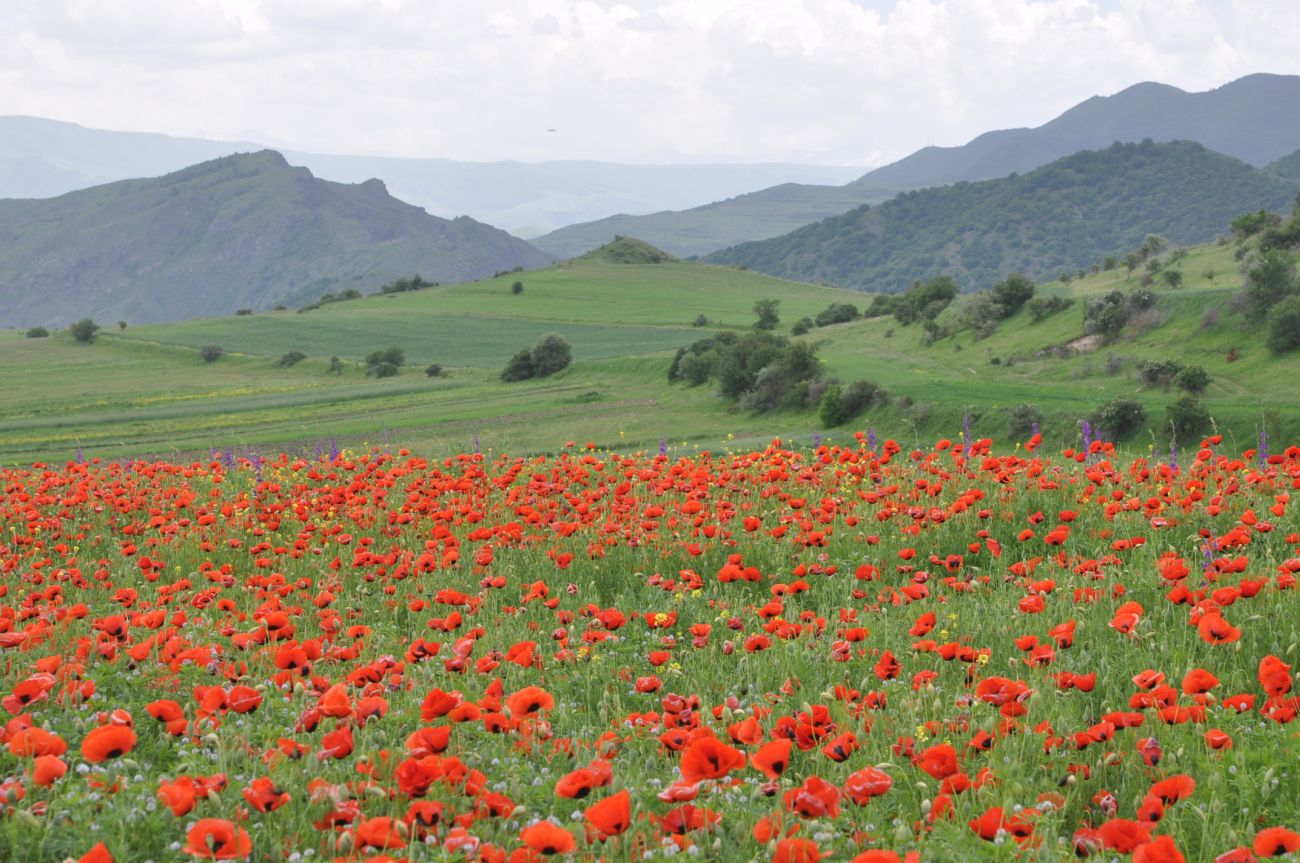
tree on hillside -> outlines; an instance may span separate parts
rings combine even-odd
[[[1254,264],[1248,268],[1246,282],[1242,297],[1246,317],[1252,324],[1262,322],[1272,307],[1289,295],[1296,292],[1296,270],[1288,255],[1278,250],[1271,250],[1260,256]]]
[[[549,334],[542,337],[531,351],[531,359],[533,375],[539,377],[546,377],[556,373],[568,367],[572,360],[572,351],[570,345],[560,335]]]
[[[91,319],[87,318],[78,321],[72,324],[69,329],[75,340],[80,343],[92,343],[101,327]]]
[[[779,323],[779,315],[777,309],[781,301],[772,299],[762,299],[754,303],[753,310],[757,317],[754,328],[760,330],[769,331],[775,329]]]

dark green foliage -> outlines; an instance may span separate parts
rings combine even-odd
[[[681,375],[681,364],[683,359],[687,353],[687,348],[683,347],[679,347],[675,353],[667,374],[669,383],[677,381]]]
[[[1074,303],[1073,298],[1057,296],[1049,297],[1036,297],[1026,303],[1026,307],[1035,323],[1071,307]]]
[[[97,333],[102,327],[90,319],[86,318],[77,321],[70,326],[69,330],[75,340],[80,343],[89,343],[93,341]]]
[[[1141,288],[1132,291],[1126,295],[1119,291],[1112,291],[1100,297],[1090,299],[1085,306],[1084,331],[1087,335],[1100,334],[1106,342],[1112,341],[1119,336],[1124,327],[1135,314],[1155,307],[1158,301],[1157,295],[1149,289]]]
[[[1211,429],[1211,418],[1208,411],[1197,397],[1191,395],[1184,395],[1166,408],[1166,425],[1175,441],[1186,444],[1199,439]]]
[[[848,417],[844,409],[841,398],[841,387],[836,384],[831,384],[825,390],[820,401],[818,414],[821,425],[825,428],[832,428],[840,426],[847,421]]]
[[[1161,273],[1161,278],[1170,289],[1178,289],[1182,287],[1183,281],[1183,275],[1181,271],[1175,270],[1166,270]]]
[[[503,382],[515,382],[530,379],[534,376],[531,349],[524,348],[513,355],[501,373],[500,377]]]
[[[1267,344],[1270,350],[1277,355],[1300,349],[1300,296],[1291,296],[1276,304],[1268,313],[1268,327]]]
[[[1185,140],[1168,143],[1117,144],[1102,150],[1080,152],[1020,176],[943,186],[905,193],[873,208],[859,208],[772,239],[742,244],[710,255],[706,260],[723,264],[742,264],[775,276],[875,291],[902,291],[914,281],[942,271],[975,288],[991,286],[1008,271],[1018,271],[1037,281],[1073,272],[1105,257],[1142,246],[1153,231],[1181,244],[1212,240],[1231,219],[1248,209],[1288,207],[1296,190],[1291,182]],[[1151,251],[1134,267],[1160,251]]]
[[[444,376],[444,367],[439,363],[432,363],[425,368],[426,377],[440,377]]]
[[[400,278],[381,286],[379,290],[380,294],[394,294],[418,290],[433,286],[418,273],[409,278]]]
[[[814,327],[815,323],[812,318],[805,316],[792,326],[791,333],[797,336],[806,334]]]
[[[816,346],[807,342],[793,342],[788,338],[764,331],[753,331],[740,335],[727,331],[691,344],[678,363],[678,378],[696,386],[713,379],[724,397],[741,402],[742,406],[759,412],[779,408],[803,408],[810,397],[810,385],[819,381],[823,373],[823,366],[816,356]]]
[[[1021,273],[1010,273],[1006,278],[994,285],[991,291],[992,299],[1005,310],[1003,317],[1009,317],[1018,311],[1034,297],[1036,288],[1032,280]]]
[[[1099,432],[1104,432],[1116,441],[1126,438],[1139,429],[1146,420],[1146,410],[1139,401],[1126,398],[1117,398],[1100,406],[1091,418],[1092,427]]]
[[[850,322],[857,319],[860,314],[858,309],[855,305],[847,303],[832,303],[825,309],[817,314],[814,320],[816,326],[821,327],[839,323]]]
[[[336,355],[330,357],[328,371],[336,375],[341,375],[343,370],[343,361]]]
[[[957,295],[956,283],[948,276],[942,275],[932,278],[926,282],[916,282],[898,298],[893,315],[901,324],[908,324],[920,320],[933,321],[951,302]]]
[[[781,301],[770,299],[762,299],[755,302],[753,309],[757,319],[754,325],[754,329],[768,331],[775,329],[779,322],[778,307]]]
[[[366,372],[367,376],[372,376],[378,378],[386,378],[398,375],[399,367],[397,364],[386,361],[381,362],[367,366]]]
[[[1280,220],[1263,231],[1259,239],[1259,246],[1262,251],[1292,249],[1300,246],[1300,195],[1297,195],[1297,208],[1286,221]]]
[[[1012,409],[1008,417],[1009,425],[1009,435],[1012,440],[1021,441],[1027,440],[1032,435],[1035,424],[1041,424],[1042,418],[1041,412],[1035,405],[1027,404],[1022,404]]]
[[[1253,236],[1278,221],[1279,217],[1275,214],[1263,209],[1257,211],[1244,213],[1231,221],[1231,228],[1236,237],[1244,239]]]
[[[250,316],[254,314],[253,309],[249,308],[236,309],[235,316]]]
[[[516,280],[511,284],[511,291],[512,295],[518,295],[523,293],[524,289],[524,285],[522,281]]]
[[[214,344],[208,344],[200,347],[199,352],[200,356],[205,363],[210,363],[214,362],[224,354],[224,350],[220,345]]]
[[[1198,395],[1204,392],[1211,382],[1211,377],[1204,367],[1197,365],[1190,365],[1178,372],[1173,381],[1174,385],[1185,392]]]
[[[1247,269],[1246,282],[1243,290],[1244,312],[1248,321],[1255,324],[1263,322],[1271,308],[1287,296],[1297,292],[1296,269],[1289,256],[1281,251],[1274,249],[1264,253]]]
[[[893,315],[898,306],[899,294],[876,294],[862,316],[868,319],[878,317]]]
[[[572,361],[572,350],[567,341],[555,334],[549,334],[542,337],[533,348],[531,354],[532,369],[534,377],[546,377],[554,374],[568,367]]]
[[[127,321],[123,320],[118,320],[117,323],[119,330],[125,330],[128,325]]]
[[[884,389],[872,382],[864,380],[856,380],[843,389],[841,396],[841,402],[846,419],[856,418],[869,409],[884,404],[887,400],[887,395]]]
[[[1184,371],[1186,367],[1184,363],[1176,360],[1164,360],[1162,361],[1145,361],[1140,364],[1138,371],[1140,380],[1144,383],[1168,388],[1174,381],[1178,375]]]
[[[711,322],[707,316],[701,313],[692,321],[692,327],[707,327]]]
[[[274,367],[279,368],[286,368],[294,365],[306,358],[306,354],[295,350],[284,354],[274,363]]]
[[[366,366],[372,367],[387,363],[395,367],[400,367],[405,364],[405,360],[404,351],[399,347],[393,346],[387,349],[374,351],[366,356]]]
[[[26,338],[44,338],[49,336],[49,331],[43,327],[31,327],[26,332]]]

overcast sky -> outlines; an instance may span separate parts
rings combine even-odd
[[[1139,81],[1156,80],[1191,90],[1207,90],[1251,72],[1300,73],[1300,3],[1295,0],[560,0],[0,0],[0,114],[30,114],[104,128],[233,139],[320,152],[446,157],[471,160],[589,158],[617,161],[801,161],[871,166],[890,161],[929,143],[955,146],[988,129],[1039,125],[1092,94],[1110,94]]]

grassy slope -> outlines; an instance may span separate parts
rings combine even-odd
[[[465,449],[478,434],[485,448],[536,450],[574,439],[628,447],[692,441],[706,446],[812,432],[818,427],[815,413],[751,416],[731,409],[706,388],[671,387],[663,379],[672,348],[709,332],[683,325],[700,313],[727,326],[747,326],[756,297],[780,298],[783,326],[838,299],[864,303],[861,295],[773,280],[750,272],[693,264],[632,266],[586,261],[524,274],[524,294],[509,293],[514,276],[437,289],[330,305],[314,312],[208,319],[108,332],[92,346],[75,345],[65,331],[43,340],[26,340],[17,332],[0,333],[0,366],[19,372],[0,377],[0,460],[71,457],[79,441],[89,454],[160,453],[217,448],[311,448],[334,437],[349,445],[384,442],[435,452]],[[1043,409],[1046,429],[1058,442],[1077,434],[1077,420],[1108,399],[1137,393],[1155,426],[1177,393],[1145,389],[1135,379],[1139,359],[1175,357],[1205,366],[1215,378],[1205,400],[1216,420],[1245,443],[1264,420],[1275,437],[1300,433],[1300,357],[1272,358],[1231,309],[1230,301],[1241,280],[1229,245],[1194,247],[1180,264],[1186,287],[1160,291],[1165,323],[1138,339],[1131,334],[1091,355],[1061,359],[1040,350],[1070,341],[1082,332],[1082,303],[1036,325],[1023,313],[978,343],[967,332],[923,348],[920,329],[877,318],[812,331],[831,372],[844,380],[871,378],[896,396],[889,406],[862,421],[906,440],[937,434],[955,436],[968,409],[978,435],[1006,437],[1005,408],[1029,402]],[[575,366],[552,379],[504,386],[495,377],[508,354],[552,330],[574,343]],[[367,379],[355,361],[391,343],[405,348],[410,366],[392,380]],[[1070,283],[1042,285],[1040,292],[1085,296],[1137,285],[1122,269]],[[194,348],[215,342],[233,353],[205,366]],[[310,358],[289,369],[272,368],[276,356],[299,349]],[[451,378],[428,379],[421,370],[431,360],[450,366]],[[351,361],[340,378],[325,372],[330,353]],[[1219,308],[1219,324],[1201,329],[1209,307]],[[1108,353],[1123,358],[1119,373],[1106,373]],[[1240,358],[1225,360],[1234,345]]]

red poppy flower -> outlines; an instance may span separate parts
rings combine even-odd
[[[937,744],[923,751],[917,760],[918,766],[935,779],[941,780],[958,772],[959,768],[955,749],[950,744]]]
[[[82,743],[82,755],[89,763],[100,763],[124,755],[132,751],[136,742],[136,735],[129,727],[118,725],[98,726],[86,735]]]
[[[868,766],[857,771],[849,776],[844,783],[843,790],[844,796],[858,806],[865,806],[873,798],[889,791],[893,783],[892,778],[886,773],[874,767]]]
[[[1284,827],[1270,827],[1259,831],[1255,836],[1252,845],[1254,852],[1262,857],[1273,857],[1293,853],[1300,850],[1300,834]]]
[[[206,818],[199,821],[188,830],[186,844],[182,850],[186,853],[204,860],[218,860],[237,859],[249,856],[252,851],[252,843],[247,831],[225,819]]]
[[[705,736],[696,739],[683,753],[680,766],[683,780],[688,783],[694,783],[706,779],[720,779],[732,771],[744,767],[746,760],[743,752],[711,736]]]
[[[523,829],[520,834],[520,840],[533,850],[544,855],[561,854],[571,852],[576,846],[576,841],[570,832],[547,821],[541,821],[531,826]]]
[[[630,793],[626,788],[585,809],[584,814],[585,821],[596,831],[599,838],[603,840],[622,834],[631,826]]]

